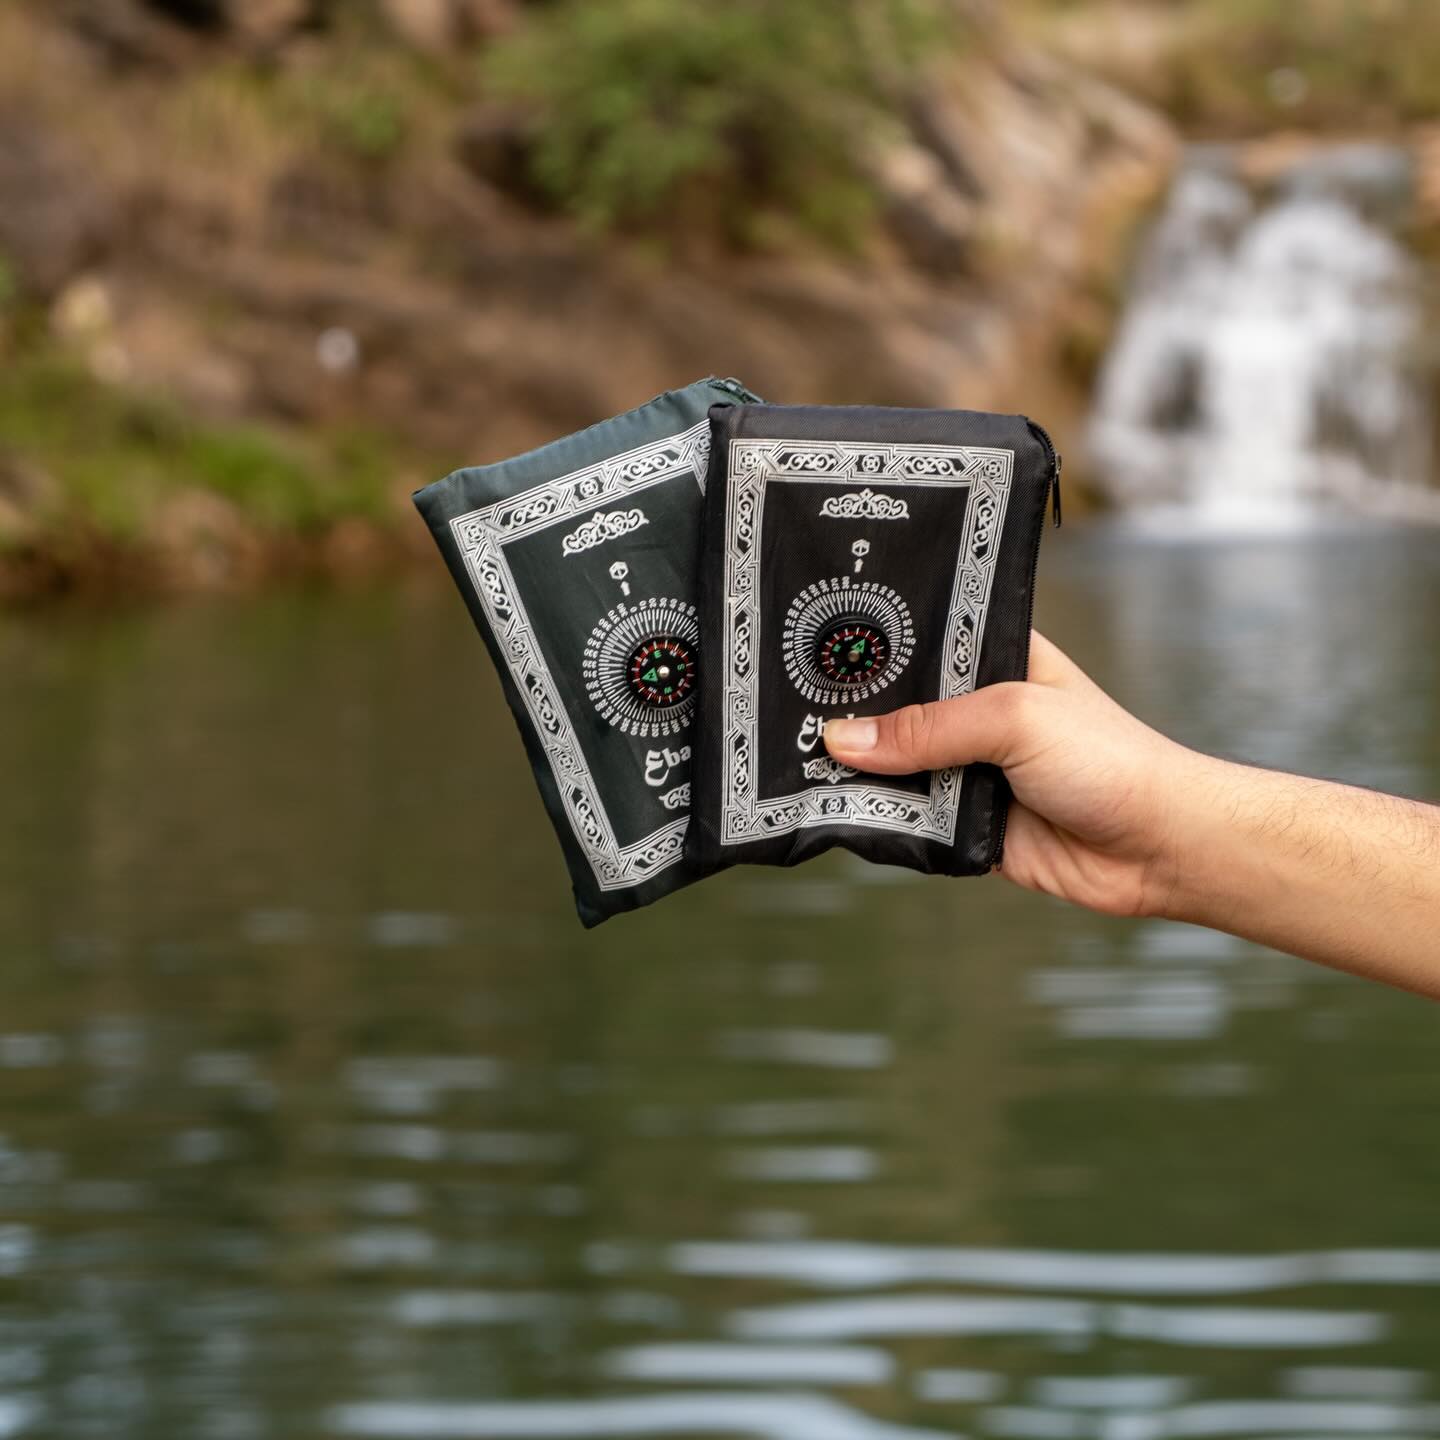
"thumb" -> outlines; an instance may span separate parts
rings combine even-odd
[[[840,762],[860,770],[888,774],[906,774],[985,761],[1004,766],[1018,747],[1023,711],[1030,686],[1020,681],[989,686],[975,693],[948,700],[908,706],[884,716],[831,720],[825,725],[824,740],[829,753]]]

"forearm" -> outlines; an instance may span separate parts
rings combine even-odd
[[[1170,847],[1174,867],[1164,912],[1174,918],[1220,929],[1305,958],[1440,998],[1440,808],[1346,786],[1197,757],[1177,795]]]

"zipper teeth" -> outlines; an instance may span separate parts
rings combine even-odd
[[[744,403],[761,403],[760,398],[751,391],[740,381],[733,377],[710,377],[713,383],[718,387],[734,395]]]
[[[1046,487],[1039,520],[1036,528],[1030,568],[1028,605],[1021,679],[1028,680],[1030,642],[1033,626],[1037,570],[1045,528],[1045,512],[1048,508],[1052,491],[1058,481],[1060,458],[1048,433],[1040,424],[1027,418],[1027,423],[1041,441],[1049,459]],[[1010,806],[1008,802],[1001,816],[996,841],[988,861],[988,868],[993,869],[1002,863]]]

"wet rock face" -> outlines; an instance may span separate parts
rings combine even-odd
[[[113,199],[76,156],[68,152],[56,138],[38,128],[33,118],[21,112],[0,112],[0,251],[24,292],[45,300],[56,294],[71,277],[100,258],[113,236],[118,217]]]

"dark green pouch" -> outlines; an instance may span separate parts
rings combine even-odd
[[[690,806],[690,728],[695,705],[699,633],[696,578],[700,517],[709,456],[711,407],[755,400],[739,382],[710,378],[518,457],[488,466],[460,469],[414,496],[492,656],[570,870],[578,912],[587,926],[659,898],[715,869],[686,862],[684,841]]]

